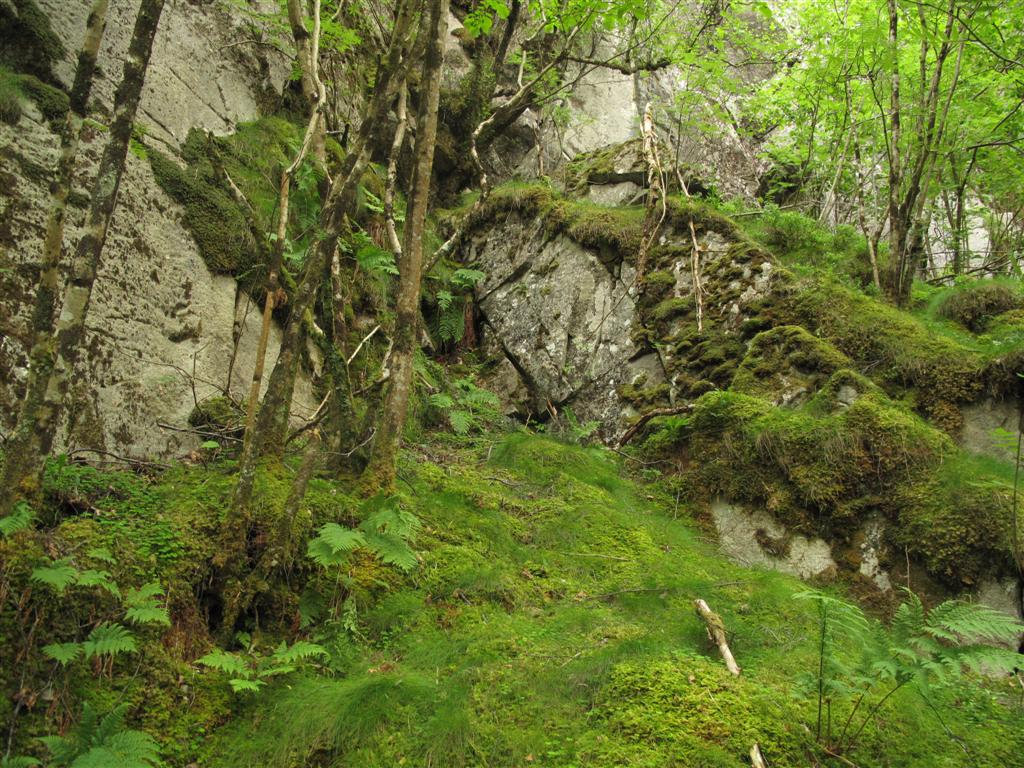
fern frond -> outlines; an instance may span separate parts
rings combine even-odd
[[[451,278],[451,283],[456,287],[465,290],[471,289],[481,280],[487,275],[483,272],[475,269],[461,268],[455,270]]]
[[[448,412],[448,420],[454,432],[458,435],[463,436],[467,435],[475,423],[475,418],[471,412],[457,409],[454,409]]]
[[[391,534],[368,534],[366,538],[368,547],[385,563],[394,565],[400,569],[407,572],[416,567],[418,561],[415,554],[407,542],[401,537]]]
[[[70,642],[68,643],[58,643],[46,645],[41,649],[44,655],[59,662],[63,667],[76,659],[84,652],[81,643]]]
[[[954,642],[1014,642],[1024,629],[1024,625],[1009,615],[986,606],[954,600],[949,600],[937,606],[928,613],[923,631],[933,637]]]
[[[114,656],[121,653],[134,652],[137,646],[134,636],[122,625],[114,623],[103,623],[94,628],[82,644],[82,648],[86,659],[96,656]]]
[[[159,582],[151,582],[138,589],[129,590],[124,602],[127,607],[125,616],[127,620],[137,624],[153,623],[170,626],[170,620],[167,610],[159,604],[157,598],[163,596],[163,589]]]
[[[346,528],[336,523],[328,523],[321,527],[316,537],[310,541],[307,547],[307,555],[320,565],[326,567],[338,565],[344,562],[350,552],[365,544],[365,539],[359,531]]]
[[[116,563],[116,560],[109,549],[102,547],[88,549],[86,555],[90,558],[111,564]]]
[[[109,572],[102,570],[89,569],[79,573],[76,580],[77,585],[82,586],[97,586],[104,589],[116,597],[121,597],[120,589]]]
[[[300,640],[289,646],[282,645],[273,655],[273,659],[278,662],[286,664],[293,664],[314,657],[323,657],[328,656],[328,652],[321,646],[312,642]]]
[[[0,758],[0,768],[33,768],[42,764],[34,758],[27,756],[11,756]]]
[[[59,594],[63,594],[64,590],[78,579],[79,571],[75,568],[66,560],[55,561],[52,565],[33,569],[30,576],[31,580],[51,587]]]
[[[446,410],[454,406],[455,402],[451,396],[445,393],[436,393],[429,396],[428,401],[431,406],[442,410]]]
[[[197,663],[237,677],[248,677],[252,674],[247,662],[237,655],[229,653],[220,649],[215,650],[197,660]]]
[[[265,683],[260,680],[238,679],[232,679],[228,681],[233,692],[237,693],[246,692],[258,692],[259,690]]]
[[[35,512],[29,505],[24,502],[20,502],[14,506],[13,512],[9,515],[0,519],[0,536],[5,537],[10,536],[19,531],[30,528],[35,517]]]

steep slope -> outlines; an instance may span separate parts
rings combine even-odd
[[[364,552],[348,562],[339,580],[318,581],[319,569],[301,556],[272,578],[255,605],[262,630],[234,639],[237,658],[267,658],[281,638],[320,642],[326,654],[256,693],[230,694],[228,675],[204,669],[194,661],[210,649],[218,596],[208,577],[233,465],[180,469],[150,481],[71,466],[53,466],[49,487],[54,505],[44,513],[42,529],[0,542],[5,588],[14,596],[28,587],[28,569],[46,562],[46,551],[84,568],[96,546],[110,547],[117,561],[105,566],[123,588],[157,577],[167,586],[172,624],[136,654],[121,654],[99,673],[78,661],[56,671],[51,705],[61,709],[84,694],[99,702],[126,701],[134,724],[157,736],[169,765],[254,766],[430,765],[551,766],[741,766],[755,740],[775,767],[828,763],[813,735],[816,706],[812,687],[799,682],[816,671],[819,621],[813,602],[794,598],[807,587],[789,576],[731,565],[686,518],[688,510],[662,481],[642,484],[623,476],[613,454],[519,433],[465,447],[442,441],[415,447],[404,469],[403,506],[421,519],[416,566],[406,578]],[[962,703],[951,733],[979,766],[1010,765],[1022,747],[1019,709],[997,702],[1012,693],[1011,680],[996,678],[985,687],[931,688],[932,711],[911,688],[897,691],[865,725],[847,754],[860,765],[961,766],[961,749],[937,749],[934,732],[955,699]],[[28,665],[4,668],[4,690],[36,691],[51,669],[37,647],[69,638],[77,622],[110,609],[81,585],[36,607],[40,629],[25,643],[33,619],[8,600],[2,616],[4,654],[17,653]],[[297,555],[314,528],[333,520],[354,526],[364,513],[344,485],[316,481],[291,530]],[[692,606],[699,596],[720,613],[743,674],[735,679],[727,673]],[[276,530],[288,480],[267,476],[260,525]],[[42,700],[22,714],[16,743],[31,748],[28,736],[45,732]],[[862,646],[838,640],[831,663],[856,665]],[[854,699],[835,690],[835,722],[848,715]],[[330,587],[318,614],[309,592],[318,585]],[[867,701],[874,704],[887,690],[880,684]]]

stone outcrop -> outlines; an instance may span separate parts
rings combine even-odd
[[[87,343],[70,409],[70,431],[59,440],[63,447],[107,451],[118,455],[161,459],[185,454],[201,442],[198,436],[159,426],[185,428],[196,402],[226,392],[241,400],[249,387],[261,309],[240,291],[233,277],[212,274],[182,220],[182,211],[158,188],[147,161],[130,153],[87,323]],[[257,118],[265,90],[283,84],[289,71],[283,62],[269,63],[241,44],[241,22],[213,3],[171,4],[162,20],[139,114],[149,136],[172,146],[184,140],[191,126],[226,133],[239,121]],[[27,330],[48,208],[47,185],[56,163],[59,140],[31,102],[16,126],[0,125],[0,311],[0,426],[10,430],[26,375]],[[100,111],[110,103],[132,26],[134,3],[113,0],[100,60],[102,73],[93,92]],[[88,201],[88,190],[105,141],[104,131],[93,125],[83,137],[65,237],[66,252],[75,246]],[[38,0],[70,53],[78,47],[83,30],[88,0]],[[317,407],[308,373],[298,383],[293,413],[301,419]],[[65,81],[73,75],[72,52],[53,65],[54,74]],[[268,359],[275,359],[279,329],[273,329]]]

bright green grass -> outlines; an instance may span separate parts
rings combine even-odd
[[[826,764],[804,725],[813,722],[814,706],[797,681],[815,666],[813,613],[792,595],[806,586],[780,574],[744,569],[726,562],[691,524],[675,517],[675,503],[651,486],[638,486],[623,477],[607,452],[572,447],[520,433],[493,447],[489,461],[465,451],[445,466],[425,464],[409,468],[410,496],[424,524],[421,566],[401,589],[389,593],[360,615],[361,638],[334,643],[336,678],[294,679],[268,689],[241,706],[239,718],[208,745],[207,764],[222,766],[649,766],[743,766],[751,744],[759,740],[772,767]],[[863,766],[960,766],[965,754],[945,737],[936,716],[910,693],[900,693],[865,732],[851,758]],[[1006,766],[1023,747],[1019,715],[976,693],[957,715],[943,708],[946,723],[971,751],[976,765]],[[730,678],[691,607],[699,595],[721,613],[744,675]],[[935,693],[943,707],[953,694]]]

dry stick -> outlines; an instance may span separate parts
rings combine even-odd
[[[691,265],[697,320],[698,333],[703,331],[703,290],[700,273],[700,252],[693,217],[689,215],[688,222],[692,244],[692,254]],[[688,200],[692,199],[685,183],[680,175],[680,182],[684,193]]]
[[[702,599],[698,598],[695,602],[696,611],[699,617],[704,621],[709,639],[716,644],[729,672],[735,676],[739,676],[741,671],[732,654],[727,642],[724,625],[721,618],[709,608],[708,604]]]
[[[398,166],[407,126],[407,97],[408,89],[406,84],[402,83],[399,87],[399,96],[396,108],[397,122],[389,158],[383,204],[386,227],[390,246],[396,257],[396,261],[400,261],[402,256],[402,249],[395,222],[394,204],[397,184]]]
[[[648,185],[647,214],[645,218],[640,248],[637,258],[636,280],[639,285],[645,272],[647,255],[656,238],[667,213],[667,194],[663,178],[663,170],[657,153],[657,141],[653,113],[653,102],[648,102],[644,111],[642,133],[644,157],[647,165]],[[657,222],[653,220],[654,208],[659,198],[661,203],[661,212]]]
[[[661,416],[679,415],[690,411],[694,408],[692,404],[688,404],[683,406],[674,407],[658,408],[641,415],[638,419],[623,435],[618,442],[618,447],[621,448],[633,439],[643,426],[654,418]]]
[[[752,768],[768,768],[767,763],[762,754],[758,743],[755,742],[751,748],[750,753],[751,764]]]

